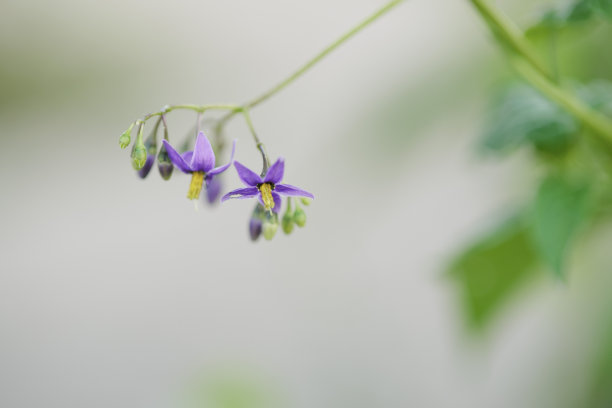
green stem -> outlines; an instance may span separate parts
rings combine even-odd
[[[296,80],[329,54],[356,34],[385,14],[404,0],[392,0],[376,11],[333,42],[294,72],[284,79],[260,95],[242,105],[245,108],[250,109],[260,104],[279,92]],[[221,127],[239,111],[234,110],[219,120],[219,127]]]
[[[561,88],[543,75],[522,59],[515,59],[514,65],[519,74],[547,97],[560,105],[568,112],[577,118],[589,129],[596,134],[605,138],[612,143],[612,123],[609,118],[591,108],[583,102]]]
[[[300,77],[337,48],[359,32],[405,0],[391,0],[368,17],[352,28],[287,77],[262,94],[242,105],[226,104],[213,104],[203,105],[189,104],[169,105],[165,106],[162,110],[145,115],[139,122],[145,122],[152,117],[164,115],[174,110],[191,110],[201,114],[208,110],[226,110],[230,112],[217,122],[216,130],[215,134],[221,134],[224,124],[238,113],[242,113],[254,139],[258,149],[262,155],[264,163],[264,168],[263,173],[265,174],[269,166],[269,161],[263,143],[259,140],[252,124],[248,110],[260,104],[279,92],[292,83]]]
[[[538,55],[528,42],[520,28],[509,19],[482,0],[471,0],[471,2],[491,28],[497,35],[517,53],[530,62],[541,74],[554,81],[554,76],[549,69],[541,60]]]
[[[265,146],[261,141],[257,135],[252,122],[250,116],[249,112],[247,108],[243,108],[239,110],[243,115],[246,123],[252,135],[255,142],[257,148],[260,152],[262,156],[263,164],[262,177],[265,176],[270,165],[270,161],[266,152]]]
[[[191,110],[201,114],[208,110],[226,110],[233,111],[240,110],[242,106],[231,104],[206,104],[202,105],[188,104],[181,104],[177,105],[167,105],[159,111],[148,114],[144,116],[142,120],[146,121],[153,117],[162,115],[171,112],[175,110]]]
[[[596,134],[612,142],[612,122],[609,118],[594,110],[555,83],[555,78],[541,62],[532,47],[526,40],[522,32],[511,22],[482,0],[471,0],[475,7],[489,24],[494,32],[498,34],[503,41],[510,45],[517,54],[513,61],[518,73],[532,85],[550,99],[557,103],[567,111],[578,119],[589,129]]]

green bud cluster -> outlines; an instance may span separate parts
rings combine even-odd
[[[299,227],[304,227],[306,223],[306,213],[300,205],[300,201],[304,205],[310,205],[310,200],[305,198],[295,199],[295,210],[292,206],[292,199],[290,196],[287,200],[287,207],[286,211],[281,220],[282,229],[284,233],[288,235],[292,233],[295,225]]]

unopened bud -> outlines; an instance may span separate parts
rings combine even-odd
[[[126,148],[130,143],[131,139],[131,134],[130,136],[131,131],[131,127],[123,133],[120,137],[119,140],[119,144],[122,149]]]
[[[293,215],[293,221],[300,227],[304,227],[306,223],[306,214],[303,209],[298,207],[295,211]]]
[[[120,147],[123,149],[127,147],[130,143],[131,139],[131,131],[135,124],[136,123],[132,123],[124,133],[120,136],[119,141]]]
[[[270,214],[268,210],[263,221],[262,228],[263,235],[266,240],[272,240],[276,233],[278,229],[278,215],[275,213]]]
[[[157,144],[154,135],[150,135],[145,142],[145,146],[147,150],[147,155],[145,163],[143,167],[138,171],[138,175],[142,178],[145,178],[149,173],[153,165],[155,160],[155,156],[157,152]]]
[[[301,203],[306,206],[308,206],[310,205],[312,200],[309,198],[301,197],[303,198],[300,198]]]
[[[173,172],[174,167],[168,155],[165,145],[162,145],[157,157],[158,167],[159,172],[161,176],[164,180],[169,180]]]
[[[249,234],[252,241],[256,241],[258,239],[262,232],[263,219],[265,215],[265,211],[263,207],[258,203],[255,208],[253,212],[249,221]]]
[[[293,231],[294,225],[293,214],[288,210],[283,216],[281,222],[282,228],[285,234],[289,234]]]
[[[146,162],[147,156],[146,148],[142,142],[138,143],[138,141],[134,146],[132,153],[132,164],[135,170],[139,170],[143,168]]]

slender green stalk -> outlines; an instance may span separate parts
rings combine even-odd
[[[514,59],[513,64],[519,74],[547,97],[560,105],[568,112],[580,120],[588,128],[596,134],[607,138],[609,142],[612,142],[612,123],[609,118],[591,108],[583,102],[561,88],[529,64],[521,59]]]
[[[245,108],[250,109],[265,101],[282,90],[301,76],[341,45],[399,4],[405,0],[392,0],[376,11],[337,39],[295,71],[283,80],[279,82],[271,88],[260,95],[242,105]],[[221,127],[239,111],[235,110],[220,119],[219,127]]]
[[[596,134],[612,142],[612,122],[609,118],[594,110],[570,93],[560,87],[555,81],[554,75],[542,64],[533,48],[526,40],[521,30],[516,27],[513,23],[504,17],[492,7],[488,5],[482,0],[471,0],[475,7],[489,24],[494,32],[498,34],[507,44],[511,45],[516,54],[513,63],[519,74],[547,97],[557,103],[567,111],[582,122],[585,126]]]
[[[279,92],[292,83],[341,45],[399,4],[405,0],[391,0],[333,42],[294,72],[271,88],[255,98],[241,105],[227,104],[219,104],[199,105],[191,104],[167,105],[159,111],[147,114],[142,119],[138,121],[144,123],[149,119],[156,116],[162,116],[174,110],[191,110],[201,114],[208,110],[225,110],[230,112],[217,122],[216,131],[217,135],[221,134],[224,124],[238,113],[242,113],[252,134],[258,149],[261,153],[264,161],[264,174],[269,166],[269,161],[263,144],[257,136],[253,127],[248,110],[260,104]]]
[[[265,175],[270,165],[270,161],[266,152],[265,146],[261,141],[257,135],[252,122],[250,116],[249,112],[247,108],[242,108],[240,111],[243,115],[246,123],[249,129],[256,144],[257,148],[260,152],[262,156],[263,164],[262,176]]]
[[[471,0],[472,3],[494,32],[496,34],[517,53],[530,62],[541,74],[550,79],[554,79],[554,76],[550,70],[541,60],[538,55],[529,43],[520,28],[509,19],[482,0]]]
[[[175,110],[191,110],[201,114],[208,110],[226,110],[233,111],[240,110],[242,106],[231,104],[206,104],[202,105],[188,104],[181,104],[177,105],[167,105],[160,110],[156,112],[150,113],[144,116],[142,120],[146,121],[151,118],[156,116],[160,116],[166,114]]]

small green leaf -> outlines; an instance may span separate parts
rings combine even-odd
[[[471,327],[476,329],[483,328],[491,319],[502,304],[522,285],[534,275],[538,261],[538,254],[533,245],[528,227],[524,219],[516,217],[503,224],[468,249],[453,262],[449,269],[449,274],[458,284],[460,288],[464,312]]]
[[[506,152],[511,151],[526,143],[530,143],[540,150],[553,153],[561,153],[571,146],[576,139],[579,126],[574,119],[557,105],[546,98],[530,86],[522,83],[516,83],[506,88],[495,100],[486,123],[482,144],[485,149],[500,152]]]
[[[551,176],[542,183],[536,197],[533,215],[534,228],[533,233],[535,242],[543,258],[549,265],[558,277],[563,277],[565,270],[565,259],[580,227],[585,221],[589,206],[589,187],[583,183],[573,183],[560,176]]]

